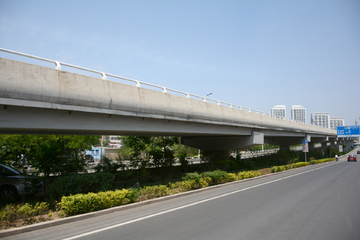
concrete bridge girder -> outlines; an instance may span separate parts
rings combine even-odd
[[[251,129],[225,125],[210,124],[164,119],[157,119],[148,117],[128,116],[75,111],[52,109],[48,109],[33,107],[24,107],[4,105],[0,105],[0,110],[1,122],[6,123],[7,128],[2,128],[0,123],[0,133],[7,134],[96,134],[139,135],[168,136],[216,136],[231,135],[235,136],[244,135],[248,136],[251,135]]]
[[[280,137],[282,138],[276,137],[273,137],[269,138],[265,138],[265,143],[273,145],[285,146],[296,145],[301,144],[304,139],[304,137]]]
[[[311,135],[311,142],[319,143],[322,142],[326,142],[330,141],[330,140],[329,136],[313,135]]]
[[[240,108],[219,105],[199,100],[139,87],[87,76],[70,72],[48,68],[37,65],[6,59],[0,57],[0,81],[2,85],[0,91],[0,104],[6,101],[3,99],[30,101],[35,101],[43,103],[44,107],[62,106],[73,107],[81,111],[85,108],[98,109],[101,114],[108,114],[113,111],[138,117],[177,119],[184,121],[228,125],[252,129],[258,131],[268,130],[307,133],[307,132],[336,134],[335,131],[314,126],[276,118],[269,116],[239,109]]]
[[[306,134],[300,137],[273,137],[265,138],[265,143],[271,144],[274,145],[279,145],[281,150],[288,150],[290,149],[290,145],[295,145],[302,144],[302,141],[306,139],[307,141],[308,139],[308,144],[309,150],[314,150],[314,144],[316,143],[320,143],[322,144],[322,148],[326,147],[328,142],[333,141],[334,141],[334,139],[329,137],[330,136],[313,135],[309,134]]]
[[[336,136],[336,131],[315,126],[277,118],[265,114],[261,114],[230,105],[219,105],[192,98],[106,80],[7,59],[0,58],[0,133],[15,134],[87,134],[175,136],[181,136],[188,145],[203,149],[209,148],[223,150],[233,150],[247,148],[267,142],[278,145],[284,144],[289,145],[299,144],[307,134],[315,134]]]
[[[223,136],[217,137],[219,136],[209,136],[207,137],[203,136],[193,137],[182,137],[181,140],[182,144],[196,148],[204,150],[236,150],[250,148],[259,145],[264,144],[264,134],[260,132],[253,131],[251,136],[239,136],[235,137]]]

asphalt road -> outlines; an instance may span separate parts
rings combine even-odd
[[[164,239],[255,239],[314,239],[318,240],[360,239],[360,162],[347,162],[345,158],[341,158],[339,162],[326,163],[288,171],[277,174],[223,186],[185,196],[84,220],[13,236],[4,239],[131,239],[155,239],[159,240]]]

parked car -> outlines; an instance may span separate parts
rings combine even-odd
[[[93,156],[88,154],[89,155],[85,155],[85,161],[88,162],[94,162],[94,157]]]
[[[357,161],[357,157],[354,155],[349,155],[348,157],[348,161],[355,161],[356,162]]]
[[[6,165],[0,164],[0,198],[4,200],[15,200],[23,194],[28,195],[33,195],[38,192],[42,191],[43,182],[39,178],[27,175],[23,175],[14,169]]]

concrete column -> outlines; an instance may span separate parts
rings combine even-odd
[[[327,142],[321,142],[321,149],[324,151],[327,147]]]
[[[308,146],[310,151],[313,151],[314,149],[314,143],[310,142],[309,141]]]
[[[354,141],[352,140],[349,140],[345,141],[346,146],[345,147],[345,151],[350,151],[353,146],[354,148]]]
[[[202,150],[202,153],[209,165],[209,168],[212,169],[218,169],[218,168],[222,169],[226,169],[226,161],[223,160],[229,160],[229,150]]]
[[[280,150],[285,151],[289,151],[290,149],[290,145],[280,145]]]

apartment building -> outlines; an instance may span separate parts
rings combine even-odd
[[[286,109],[285,105],[275,105],[277,106],[273,106],[275,107],[271,109],[271,114],[273,117],[284,118],[286,117]]]
[[[311,124],[313,125],[320,126],[326,128],[330,128],[330,114],[328,113],[312,113],[311,116]]]
[[[344,119],[345,118],[330,118],[330,128],[334,130],[337,130],[337,127],[340,126],[345,126]]]
[[[304,123],[306,123],[306,110],[303,106],[299,105],[292,105],[291,110],[291,119]]]

